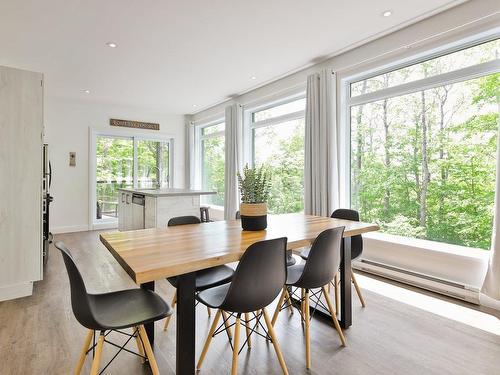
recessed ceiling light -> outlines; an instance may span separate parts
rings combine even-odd
[[[195,104],[193,104],[193,107],[197,107],[197,105]]]
[[[107,46],[111,48],[116,48],[117,46],[117,44],[113,42],[110,42],[106,43]]]
[[[82,91],[85,92],[83,93],[90,94],[90,90],[86,89]]]
[[[391,10],[387,10],[383,12],[382,15],[383,17],[387,17],[391,16],[393,12]]]
[[[252,76],[251,78],[252,80],[256,80],[258,78],[256,76]]]

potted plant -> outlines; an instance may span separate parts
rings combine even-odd
[[[249,168],[247,164],[243,169],[242,174],[238,173],[238,181],[241,198],[240,210],[241,220],[243,230],[256,231],[267,229],[267,202],[269,195],[271,182],[269,172],[264,166]]]

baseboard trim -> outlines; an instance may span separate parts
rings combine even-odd
[[[54,234],[70,233],[75,232],[89,231],[89,226],[87,225],[74,225],[76,226],[72,226],[52,227],[50,231]]]
[[[92,226],[92,230],[99,230],[110,229],[114,229],[118,228],[118,224],[115,220],[115,222],[107,222],[97,223],[93,225]]]
[[[33,292],[33,282],[24,282],[26,283],[14,284],[15,285],[1,286],[0,289],[0,301],[5,301],[23,297],[31,296]]]

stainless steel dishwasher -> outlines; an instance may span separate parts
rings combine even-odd
[[[133,193],[132,198],[132,230],[145,229],[145,196],[141,194]]]

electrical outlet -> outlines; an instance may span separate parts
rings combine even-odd
[[[76,166],[76,152],[70,152],[69,155],[69,166]]]

